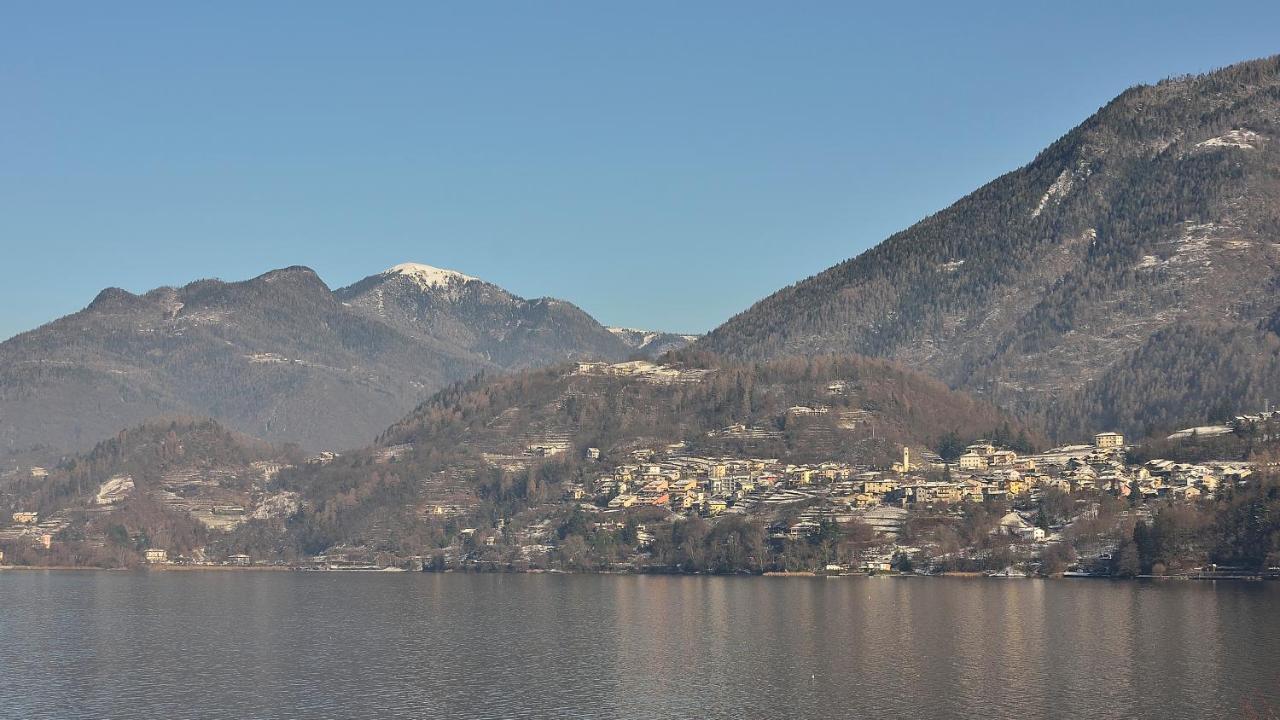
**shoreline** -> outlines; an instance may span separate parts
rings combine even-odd
[[[0,565],[0,573],[8,571],[142,572],[300,572],[311,574],[375,575],[379,576],[400,575],[473,574],[477,575],[516,574],[658,576],[663,577],[739,577],[827,579],[850,578],[947,578],[971,580],[1051,580],[1164,581],[1213,581],[1254,583],[1273,581],[1280,578],[1244,575],[1213,577],[1180,575],[1176,576],[1150,576],[1120,577],[1097,575],[989,575],[979,572],[946,572],[934,574],[887,572],[865,573],[858,572],[828,573],[813,571],[771,571],[759,573],[729,573],[725,574],[703,573],[643,572],[582,572],[553,569],[510,570],[483,572],[453,569],[442,571],[413,571],[393,568],[388,570],[319,570],[302,566],[265,565],[261,566],[211,565],[144,565],[136,567],[108,568],[82,566],[42,565]]]
[[[135,567],[123,567],[109,568],[85,566],[43,565],[0,565],[0,573],[8,571],[79,571],[122,572],[155,571],[159,572],[226,571],[266,571],[270,572],[289,571],[300,569],[289,566],[217,566],[143,565]]]

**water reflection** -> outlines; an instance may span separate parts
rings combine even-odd
[[[1275,669],[1280,643],[1274,619],[1280,604],[1280,588],[1272,585],[875,578],[844,579],[567,576],[362,575],[279,573],[0,573],[0,717],[379,717],[774,718],[900,717],[1045,718],[1073,716],[1186,718],[1239,716],[1246,697],[1280,705]]]

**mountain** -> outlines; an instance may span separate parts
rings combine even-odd
[[[1260,406],[1264,398],[1280,398],[1280,201],[1280,56],[1127,90],[1023,167],[1006,174],[862,254],[761,300],[700,340],[696,347],[739,358],[758,359],[793,354],[856,352],[897,360],[1022,413],[1037,413],[1059,438],[1109,426],[1137,434]]]
[[[227,427],[275,442],[296,442],[313,449],[359,446],[439,388],[474,374],[546,365],[570,359],[621,360],[635,350],[574,305],[554,299],[525,301],[491,284],[454,272],[406,263],[333,293],[313,271],[299,266],[277,270],[246,281],[199,280],[179,288],[163,287],[138,295],[114,287],[103,291],[83,310],[0,343],[0,447],[14,453],[39,445],[52,452],[72,450],[158,415],[177,414],[216,418]]]
[[[579,308],[567,302],[550,298],[524,300],[493,284],[457,272],[414,263],[403,263],[334,293],[338,298],[354,309],[390,325],[410,337],[453,347],[500,367],[518,370],[576,358],[621,359],[630,353],[629,346]]]
[[[619,327],[608,327],[607,329],[631,348],[634,353],[651,359],[656,358],[667,352],[681,349],[698,339],[697,335],[684,334]]]
[[[293,266],[241,282],[197,281],[180,288],[163,287],[138,296],[120,289],[105,289],[86,309],[0,343],[0,436],[6,446],[20,448],[38,443],[73,449],[159,414],[188,414],[218,418],[233,428],[274,440],[290,440],[321,447],[357,445],[432,390],[484,367],[475,358],[441,343],[432,344],[409,337],[340,303],[312,270]]]

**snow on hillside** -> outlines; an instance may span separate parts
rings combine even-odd
[[[609,332],[635,350],[652,356],[683,347],[698,339],[698,335],[680,334],[616,326],[606,328]]]
[[[660,333],[641,329],[620,327],[608,327],[607,330],[633,347],[641,347],[647,345],[655,339]]]
[[[1089,177],[1093,170],[1081,160],[1074,169],[1069,168],[1062,171],[1041,198],[1031,214],[1032,219],[1040,216],[1050,203],[1058,201],[1070,193],[1075,186],[1076,182]]]
[[[1221,136],[1212,138],[1198,143],[1195,147],[1235,147],[1241,149],[1253,149],[1260,143],[1262,138],[1258,133],[1248,130],[1234,129]]]
[[[424,290],[440,287],[445,287],[455,282],[462,283],[478,280],[477,278],[455,271],[417,263],[403,263],[394,266],[385,271],[382,275],[402,275],[414,281],[418,286]]]
[[[1193,435],[1200,438],[1217,436],[1229,434],[1234,430],[1230,425],[1212,425],[1210,426],[1201,426],[1183,429],[1170,435],[1165,439],[1173,440],[1192,437]]]

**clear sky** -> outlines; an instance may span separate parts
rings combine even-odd
[[[407,260],[457,269],[529,297],[549,295],[573,301],[607,324],[704,332],[770,292],[844,260],[1022,163],[1128,86],[1280,52],[1280,2],[1118,2],[992,3],[983,11],[952,2],[858,3],[704,2],[298,3],[35,3],[7,0],[0,13],[0,338],[84,307],[103,286],[139,291],[209,277],[244,279],[276,267],[307,264],[334,288]]]

